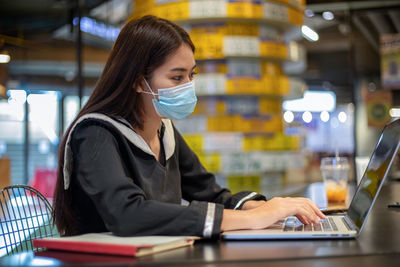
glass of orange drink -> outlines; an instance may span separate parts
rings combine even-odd
[[[326,157],[321,159],[321,165],[320,167],[323,179],[327,197],[328,202],[337,203],[345,202],[346,198],[347,190],[348,179],[349,165],[347,158],[341,157]]]

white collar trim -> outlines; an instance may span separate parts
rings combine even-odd
[[[155,157],[155,155],[147,144],[142,137],[138,134],[131,128],[122,123],[115,120],[103,114],[97,113],[91,113],[83,116],[78,119],[71,129],[67,137],[67,139],[64,154],[64,164],[63,168],[64,184],[64,188],[66,191],[69,187],[73,166],[73,155],[70,143],[72,133],[77,125],[84,120],[89,119],[93,119],[105,121],[113,125],[117,129],[133,144],[139,148],[146,153],[151,155]],[[171,121],[168,119],[163,119],[163,121],[165,128],[163,139],[163,142],[166,160],[167,160],[173,155],[175,148],[175,143],[174,132]]]

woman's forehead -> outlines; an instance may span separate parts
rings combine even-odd
[[[166,60],[163,65],[160,66],[163,70],[168,71],[174,71],[179,70],[183,71],[183,69],[191,71],[195,65],[195,61],[194,57],[193,52],[189,46],[184,44],[179,47],[179,48],[166,58]]]

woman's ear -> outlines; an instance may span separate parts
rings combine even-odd
[[[140,84],[135,87],[137,88],[133,87],[134,88],[135,88],[137,93],[142,93],[144,91],[142,87],[142,84]]]
[[[142,82],[138,82],[135,86],[135,83],[132,87],[136,90],[137,93],[141,93],[145,91],[143,89],[145,85],[143,81],[140,81]]]

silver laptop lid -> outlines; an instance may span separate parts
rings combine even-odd
[[[400,119],[387,124],[383,130],[369,162],[347,212],[347,216],[359,230],[360,233],[368,216],[385,179],[390,169],[390,167],[399,147],[400,129]]]

